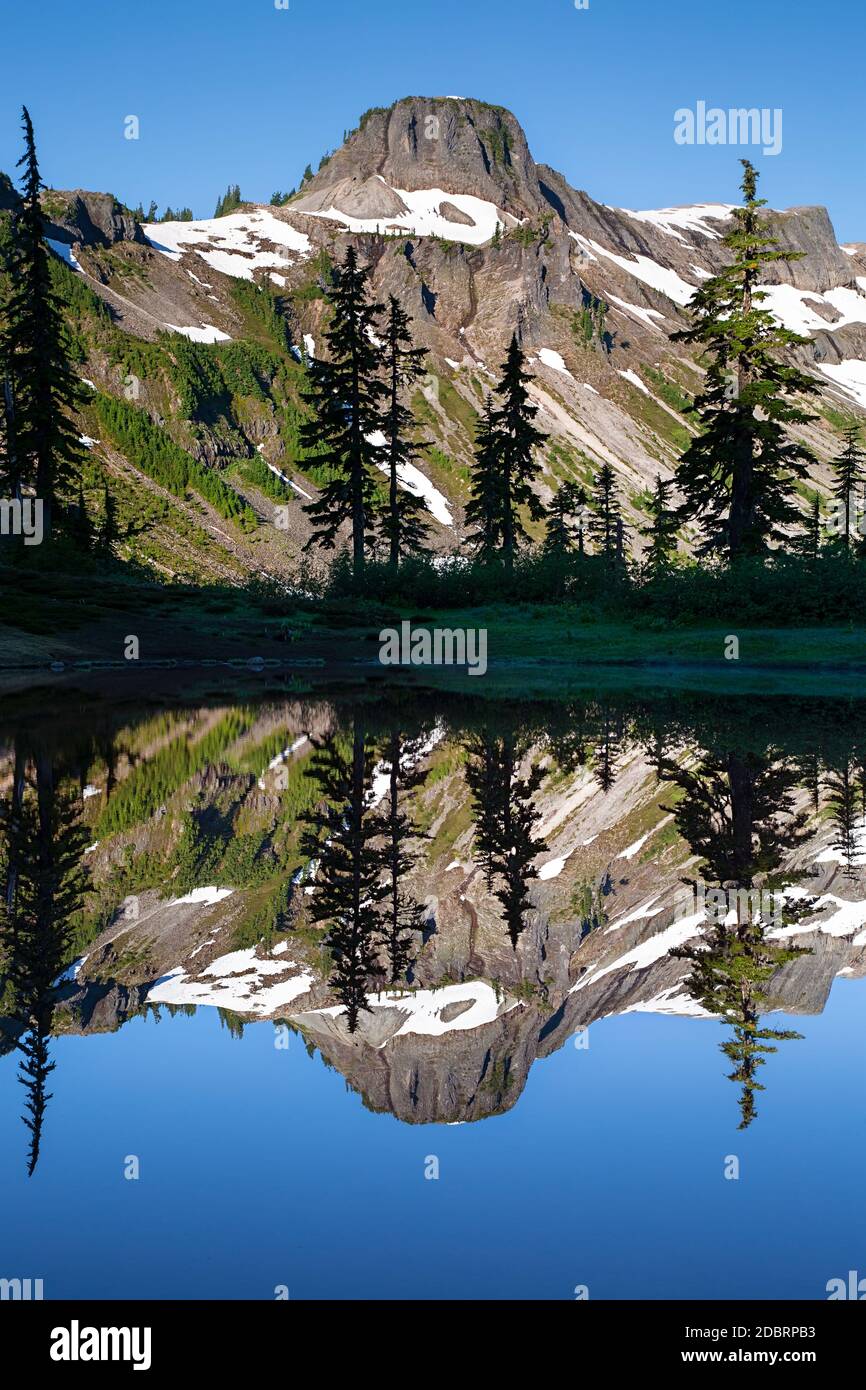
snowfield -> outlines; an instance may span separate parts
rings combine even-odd
[[[602,256],[610,260],[636,279],[659,291],[675,302],[683,306],[690,302],[695,292],[696,287],[686,282],[674,271],[660,265],[655,261],[643,255],[637,255],[631,260],[608,250],[595,241],[573,231],[568,234],[586,251],[593,253],[592,260]]]
[[[147,224],[142,228],[151,247],[174,260],[179,260],[186,251],[194,252],[211,268],[233,277],[252,280],[255,268],[282,268],[309,254],[311,247],[308,236],[263,208],[247,212],[236,212],[220,218]],[[268,243],[280,249],[263,249]]]
[[[631,369],[618,369],[618,374],[642,391],[644,394],[649,395],[651,394],[646,386],[637,374]]]
[[[654,210],[645,210],[637,211],[624,208],[613,209],[634,220],[650,224],[684,244],[688,244],[687,239],[679,235],[679,229],[691,230],[713,240],[720,240],[723,234],[719,229],[706,225],[708,221],[726,220],[730,215],[734,205],[714,204],[700,204],[687,206]]]
[[[759,306],[768,310],[789,330],[807,335],[814,331],[825,330],[834,331],[849,325],[866,323],[866,295],[849,287],[836,287],[822,294],[800,290],[790,285],[761,285],[757,287],[766,297]],[[830,319],[824,317],[813,309],[812,304],[822,306],[832,314]]]
[[[310,973],[288,974],[298,968],[294,962],[283,958],[278,961],[256,956],[255,947],[228,953],[214,961],[202,971],[199,978],[190,978],[182,967],[175,968],[157,980],[147,993],[148,1002],[157,1003],[207,1005],[260,1016],[268,1015],[308,993],[315,981]],[[265,984],[264,977],[277,975],[285,977]]]
[[[832,380],[838,387],[856,400],[866,410],[866,361],[859,359],[846,359],[838,364],[816,364],[821,372]]]
[[[390,1037],[410,1034],[436,1036],[478,1028],[493,1021],[500,1015],[515,1007],[515,1002],[497,998],[495,991],[486,981],[475,980],[446,986],[434,990],[392,991],[367,995],[367,1002],[375,1013],[393,1011],[408,1015]],[[324,1016],[337,1017],[343,1013],[343,1005],[338,1005],[314,1011]],[[442,1013],[462,1004],[466,1006],[450,1020],[443,1019]]]
[[[73,254],[71,246],[65,243],[50,238],[46,238],[46,244],[63,260],[74,270],[81,271],[81,266]]]
[[[556,371],[571,377],[572,375],[566,366],[562,356],[557,352],[548,348],[540,348],[537,355],[540,361],[552,369]]]
[[[183,335],[192,341],[209,344],[231,340],[229,335],[212,325],[205,324],[199,327],[193,326],[180,326],[169,324],[165,326],[172,331]]]
[[[651,327],[661,331],[653,320],[655,319],[664,320],[664,315],[657,310],[649,309],[634,305],[623,300],[612,294],[608,293],[605,297],[624,311],[637,317]]]
[[[401,200],[407,209],[405,213],[368,218],[359,218],[343,212],[333,206],[321,211],[305,211],[304,215],[340,221],[348,231],[373,233],[393,229],[419,236],[437,236],[447,240],[480,245],[494,237],[498,223],[507,228],[517,224],[516,219],[497,208],[495,204],[469,194],[454,194],[438,188],[411,191],[392,187],[379,175],[380,180]],[[439,209],[442,203],[449,203],[471,219],[471,225],[455,222],[440,214]]]

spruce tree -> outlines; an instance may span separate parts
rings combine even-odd
[[[22,199],[15,213],[11,259],[11,290],[4,311],[4,322],[0,338],[0,359],[4,363],[7,431],[5,467],[8,487],[19,497],[23,486],[32,488],[43,506],[43,532],[48,535],[60,495],[73,482],[80,466],[81,453],[76,431],[72,427],[67,413],[78,404],[79,386],[69,362],[60,305],[52,289],[50,254],[45,242],[40,193],[42,186],[31,119],[25,107],[22,118],[26,149],[19,163],[24,169]]]
[[[772,750],[747,752],[723,747],[703,752],[692,767],[668,759],[663,775],[680,789],[681,797],[671,809],[679,833],[691,848],[709,888],[736,891],[735,922],[727,921],[733,905],[727,893],[707,912],[711,922],[698,944],[675,948],[670,955],[690,961],[691,969],[685,985],[689,994],[732,1029],[731,1037],[720,1048],[735,1065],[728,1078],[740,1084],[741,1129],[747,1127],[755,1117],[755,1092],[763,1089],[756,1077],[765,1055],[777,1050],[769,1043],[801,1036],[796,1033],[761,1026],[761,1010],[766,1008],[766,986],[778,968],[803,953],[803,948],[768,940],[763,896],[756,901],[751,895],[755,888],[772,895],[791,884],[791,872],[781,872],[789,856],[808,839],[808,812],[797,808],[798,768]],[[801,899],[783,898],[786,920],[797,920],[813,910],[815,899],[805,895]]]
[[[401,887],[402,880],[415,865],[418,855],[410,846],[410,841],[420,839],[420,834],[400,804],[400,795],[422,780],[417,768],[422,746],[422,739],[404,740],[396,727],[391,733],[383,752],[388,781],[381,816],[384,845],[383,853],[386,891],[382,905],[381,923],[375,938],[385,953],[390,984],[397,984],[405,978],[414,961],[416,940],[422,931],[426,915],[424,907]]]
[[[645,562],[651,575],[656,576],[667,573],[672,569],[677,547],[677,532],[679,521],[676,511],[671,505],[670,497],[673,487],[673,482],[664,480],[658,474],[655,487],[647,507],[651,520],[649,525],[639,532],[650,541],[645,554]]]
[[[585,490],[574,482],[564,482],[559,488],[552,500],[547,513],[544,547],[545,554],[562,556],[571,553],[575,546],[575,525],[577,525],[578,539],[582,533],[582,518],[586,500]]]
[[[607,705],[604,705],[600,713],[600,730],[593,749],[593,774],[601,789],[605,794],[612,788],[617,776],[617,762],[622,752],[620,730]]]
[[[797,367],[783,363],[780,354],[791,346],[809,341],[781,326],[762,304],[767,296],[759,287],[765,267],[775,261],[796,259],[800,254],[781,249],[759,213],[766,200],[756,198],[757,173],[748,160],[743,160],[743,206],[734,210],[734,228],[722,239],[734,258],[720,273],[702,282],[689,303],[694,325],[672,335],[672,340],[700,344],[709,356],[705,384],[693,402],[701,427],[681,458],[676,481],[685,499],[679,509],[680,519],[698,521],[703,533],[702,552],[722,550],[728,559],[761,555],[799,518],[793,491],[813,458],[808,448],[789,437],[789,427],[802,425],[814,418],[796,399],[816,393],[818,385]]]
[[[348,1031],[355,1032],[361,1011],[368,1011],[367,980],[378,973],[375,942],[380,923],[379,909],[387,891],[381,879],[385,861],[381,847],[382,822],[370,800],[374,751],[359,720],[355,720],[348,754],[334,735],[317,744],[306,774],[316,780],[322,801],[314,811],[304,817],[305,827],[301,840],[302,851],[318,863],[308,908],[314,921],[328,925],[327,941],[335,966],[330,981],[346,1010]]]
[[[832,494],[839,508],[840,532],[842,543],[847,552],[851,547],[852,521],[856,522],[857,500],[854,493],[864,480],[864,457],[859,429],[853,424],[844,429],[843,437],[844,443],[842,453],[829,464],[834,477]],[[852,519],[852,507],[856,516]]]
[[[540,470],[540,464],[534,457],[534,452],[548,437],[533,424],[539,408],[530,402],[527,385],[533,378],[524,371],[524,355],[513,334],[506,359],[502,366],[502,377],[495,391],[503,403],[493,411],[492,421],[496,439],[496,456],[500,474],[502,557],[506,570],[511,571],[518,546],[527,536],[520,514],[523,507],[533,520],[541,520],[545,512],[531,485]]]
[[[492,397],[488,394],[485,399],[483,411],[476,425],[474,454],[470,486],[470,496],[465,509],[468,544],[485,559],[491,558],[501,543],[502,521],[501,479],[498,465],[497,434],[494,424]]]
[[[385,457],[388,467],[388,503],[380,524],[388,545],[389,563],[395,567],[409,554],[416,554],[422,549],[428,528],[423,501],[414,493],[399,485],[400,471],[417,460],[421,446],[413,441],[414,417],[403,401],[403,393],[422,376],[427,349],[413,346],[408,316],[395,296],[390,295],[382,351],[382,367],[387,391],[383,427],[386,440]]]
[[[587,524],[587,530],[594,544],[595,552],[603,556],[608,565],[617,566],[624,558],[624,527],[615,474],[611,465],[604,463],[594,478],[592,507]]]
[[[470,793],[474,828],[473,855],[483,870],[487,889],[492,890],[497,864],[497,852],[499,841],[499,822],[502,786],[499,759],[500,748],[496,740],[485,733],[472,737],[466,744],[465,780]]]
[[[315,414],[301,426],[302,443],[331,474],[316,501],[304,506],[315,528],[304,549],[317,545],[333,550],[340,527],[347,522],[351,528],[353,572],[357,581],[363,574],[366,548],[371,544],[377,504],[378,465],[383,459],[383,447],[374,441],[383,424],[381,410],[386,388],[378,374],[380,356],[370,337],[384,306],[369,300],[369,268],[359,266],[355,247],[349,247],[335,287],[328,293],[333,312],[325,337],[329,352],[328,358],[317,356],[309,365],[310,390],[302,395]]]
[[[465,776],[470,792],[474,826],[474,854],[484,871],[486,884],[502,907],[502,915],[513,949],[525,926],[524,917],[529,905],[528,882],[537,876],[533,860],[548,847],[543,839],[534,837],[533,833],[541,816],[531,800],[542,779],[542,770],[534,766],[527,777],[517,775],[517,766],[524,749],[511,731],[500,737],[485,732],[469,741]]]
[[[6,859],[15,872],[7,876],[5,898],[0,907],[0,936],[9,990],[9,1014],[17,1027],[15,1047],[20,1054],[19,1077],[26,1094],[24,1122],[29,1132],[28,1175],[32,1176],[40,1154],[45,1109],[51,1097],[46,1084],[55,1064],[50,1060],[49,1044],[58,991],[57,981],[70,955],[72,915],[80,908],[85,884],[84,851],[88,838],[81,823],[81,794],[68,780],[56,786],[52,757],[44,747],[22,750],[15,744],[16,785],[12,788],[11,804],[3,818]]]
[[[832,849],[840,853],[842,862],[847,877],[854,877],[859,850],[858,825],[858,811],[859,791],[854,770],[849,762],[845,761],[842,765],[831,770],[825,780],[830,793],[829,802],[833,832]]]
[[[237,183],[227,187],[226,193],[219,198],[215,208],[214,217],[219,218],[235,211],[240,207],[242,201],[240,187]]]
[[[698,944],[674,948],[670,955],[690,962],[690,970],[685,982],[686,992],[709,1013],[716,1015],[732,1034],[719,1048],[735,1068],[727,1077],[739,1085],[740,1129],[748,1128],[757,1115],[755,1092],[766,1089],[758,1079],[758,1068],[765,1065],[765,1057],[777,1051],[774,1042],[803,1038],[797,1031],[779,1029],[762,1025],[761,1014],[767,1007],[767,986],[773,975],[784,965],[807,952],[805,948],[769,941],[761,924],[751,923],[737,929],[726,926],[723,920],[712,923]]]

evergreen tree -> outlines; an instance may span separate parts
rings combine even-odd
[[[506,928],[514,950],[525,927],[525,914],[530,906],[528,891],[529,881],[538,876],[533,860],[548,848],[543,838],[533,838],[533,832],[542,815],[535,807],[532,798],[544,776],[540,767],[533,767],[528,777],[523,778],[516,776],[516,749],[513,735],[507,734],[502,741],[502,819],[499,832],[499,853],[497,866],[502,882],[495,895],[500,903]]]
[[[711,925],[698,944],[675,949],[670,954],[690,961],[687,991],[732,1029],[732,1036],[720,1048],[735,1065],[729,1078],[740,1084],[741,1129],[747,1127],[755,1117],[755,1091],[763,1089],[756,1077],[765,1055],[776,1050],[769,1042],[798,1038],[800,1034],[761,1027],[761,1006],[766,1003],[766,984],[780,966],[804,953],[802,948],[782,945],[767,940],[768,917],[764,896],[791,884],[791,874],[780,875],[786,858],[808,838],[807,812],[796,808],[795,794],[800,772],[771,748],[765,752],[724,749],[705,752],[692,767],[668,761],[663,775],[681,789],[682,797],[671,809],[679,832],[696,855],[709,887],[736,891],[735,906],[726,890],[722,905],[707,909]],[[814,909],[814,897],[784,898],[786,920],[797,920]],[[733,908],[735,922],[727,920]],[[754,886],[762,893],[756,900]]]
[[[761,1024],[761,1007],[767,1003],[766,986],[777,970],[790,961],[806,953],[805,948],[768,941],[763,927],[755,922],[735,930],[717,919],[699,943],[672,949],[671,956],[690,961],[690,971],[685,983],[688,994],[731,1029],[731,1037],[719,1047],[735,1067],[727,1077],[740,1085],[740,1129],[746,1129],[757,1116],[755,1092],[766,1088],[758,1081],[758,1068],[765,1064],[765,1057],[778,1051],[771,1043],[802,1038],[796,1031],[771,1028]]]
[[[846,876],[851,877],[855,876],[859,846],[858,841],[858,814],[859,790],[854,770],[847,759],[841,766],[831,770],[825,781],[830,793],[829,803],[834,837],[830,847],[841,854]]]
[[[332,476],[323,486],[318,500],[304,507],[316,527],[304,549],[316,544],[332,550],[341,525],[348,522],[351,528],[353,569],[356,580],[363,574],[366,547],[370,545],[375,524],[377,465],[383,457],[383,447],[372,441],[382,427],[381,405],[387,389],[377,374],[380,359],[370,337],[383,306],[368,299],[369,268],[359,266],[355,247],[349,247],[336,286],[328,294],[334,312],[325,335],[330,357],[316,357],[309,365],[310,390],[302,396],[315,413],[301,428],[302,442]]]
[[[485,733],[470,739],[466,745],[465,779],[471,796],[471,806],[474,824],[474,858],[481,865],[488,890],[492,891],[497,862],[497,851],[499,840],[498,824],[501,796],[501,778],[498,759],[499,749],[496,741]]]
[[[388,543],[390,564],[397,567],[402,559],[421,550],[428,527],[423,501],[414,493],[399,486],[399,470],[415,463],[421,446],[412,441],[411,434],[415,424],[413,414],[403,403],[403,392],[423,375],[427,349],[413,346],[408,316],[394,295],[390,295],[382,351],[382,365],[387,391],[383,428],[386,439],[386,459],[388,466],[388,505],[382,519],[382,530]]]
[[[649,525],[641,530],[641,534],[649,539],[645,560],[650,573],[655,576],[667,573],[671,570],[677,547],[677,532],[679,520],[675,509],[671,507],[670,499],[673,483],[662,479],[658,474],[653,493],[647,507],[651,520]]]
[[[792,761],[797,770],[798,779],[802,787],[808,792],[812,807],[812,815],[817,815],[820,808],[821,794],[821,773],[822,767],[820,754],[814,750],[810,750],[796,757]]]
[[[83,855],[88,837],[81,824],[81,800],[76,788],[67,783],[56,787],[52,757],[43,747],[23,752],[16,746],[15,766],[20,781],[13,785],[11,803],[2,820],[7,864],[15,867],[12,874],[7,873],[5,898],[0,906],[0,930],[11,997],[10,1016],[18,1028],[15,1046],[21,1056],[18,1076],[26,1092],[24,1122],[30,1134],[27,1174],[32,1176],[39,1158],[45,1109],[51,1097],[46,1084],[55,1064],[50,1060],[49,1041],[58,992],[57,981],[70,954],[72,914],[81,906],[84,883]]]
[[[418,783],[420,777],[417,767],[422,745],[421,739],[403,740],[398,729],[393,728],[384,750],[384,760],[388,777],[388,786],[381,815],[384,838],[384,857],[387,890],[382,907],[382,924],[375,937],[386,954],[389,981],[395,985],[405,978],[414,961],[415,938],[424,930],[425,908],[401,888],[401,882],[415,864],[418,855],[409,849],[409,842],[420,837],[409,816],[400,806],[400,794]]]
[[[624,562],[624,527],[615,475],[611,465],[604,463],[594,478],[592,509],[586,526],[595,547],[595,552],[603,556],[608,565],[617,566]]]
[[[678,511],[682,520],[696,519],[703,530],[703,551],[722,549],[729,559],[762,554],[800,515],[793,501],[795,482],[803,477],[812,458],[809,449],[789,437],[788,427],[807,423],[812,417],[794,398],[814,394],[818,387],[804,372],[780,361],[781,351],[808,340],[783,328],[762,304],[767,294],[758,288],[768,263],[794,259],[796,253],[780,249],[759,213],[766,200],[756,198],[757,173],[748,160],[742,160],[744,205],[734,211],[735,226],[723,240],[735,259],[717,275],[701,282],[690,303],[694,326],[671,335],[673,340],[701,344],[710,355],[705,382],[694,403],[701,427],[681,459],[676,481],[685,498]]]
[[[6,484],[16,497],[24,486],[33,488],[43,505],[43,530],[47,536],[60,494],[73,482],[81,464],[78,437],[67,414],[79,401],[78,380],[70,368],[60,306],[52,289],[49,251],[45,243],[40,191],[43,186],[39,172],[32,124],[26,107],[23,111],[25,151],[19,163],[24,169],[22,198],[15,214],[11,266],[11,291],[4,309],[4,321],[0,337],[0,361],[4,363],[7,437],[5,455]]]
[[[242,200],[239,184],[229,184],[225,194],[218,199],[213,217],[218,218],[229,214],[237,210],[241,206]]]
[[[382,832],[382,820],[370,803],[374,751],[359,720],[355,719],[350,752],[344,752],[334,735],[317,744],[306,775],[315,778],[322,798],[320,806],[303,818],[306,826],[301,839],[301,851],[318,861],[309,908],[313,921],[328,924],[327,942],[335,965],[330,981],[345,1008],[349,1032],[356,1031],[361,1011],[368,1011],[367,980],[378,973],[375,942],[380,925],[379,909],[387,890],[382,881],[384,858],[379,842]]]
[[[87,510],[86,502],[82,485],[79,480],[78,496],[75,511],[75,519],[74,530],[82,550],[89,550],[93,547],[94,536]]]
[[[497,451],[497,434],[493,420],[493,402],[489,393],[485,399],[483,412],[476,425],[474,454],[470,487],[470,496],[465,509],[468,544],[486,558],[490,558],[501,543],[502,527],[501,483]]]
[[[484,870],[486,882],[501,906],[503,919],[513,948],[525,927],[524,916],[529,907],[528,884],[537,874],[533,860],[548,847],[543,839],[532,836],[541,815],[531,800],[543,777],[541,768],[533,767],[527,777],[519,777],[516,770],[523,749],[511,731],[502,736],[492,736],[486,732],[470,741],[467,747],[466,779],[471,795],[471,804],[475,827],[474,854]]]
[[[516,549],[528,537],[520,516],[521,507],[525,509],[533,520],[540,520],[544,514],[543,508],[531,485],[541,466],[534,458],[534,451],[548,438],[533,424],[539,408],[530,402],[527,384],[533,379],[524,370],[524,355],[513,334],[505,363],[501,364],[502,377],[495,391],[503,403],[493,411],[492,422],[496,438],[496,455],[500,476],[502,557],[507,571],[512,570]]]
[[[547,513],[544,553],[561,556],[571,553],[575,545],[575,523],[573,518],[577,517],[577,539],[582,535],[582,519],[586,501],[586,494],[584,489],[574,482],[564,482],[559,488],[553,498]]]
[[[309,163],[305,167],[301,180],[300,186],[302,187],[313,179],[313,172]]]
[[[620,732],[608,706],[603,705],[600,716],[600,731],[594,743],[593,774],[601,789],[605,794],[612,788],[617,776],[617,762],[622,752]]]
[[[864,480],[864,458],[858,426],[850,425],[843,432],[844,445],[842,452],[830,465],[834,478],[832,494],[838,505],[841,525],[841,539],[846,551],[851,549],[852,520],[856,522],[856,489]],[[855,517],[852,519],[852,507],[855,512]]]

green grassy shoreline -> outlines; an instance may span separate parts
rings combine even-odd
[[[661,622],[655,617],[632,623],[587,614],[587,605],[550,604],[490,605],[458,609],[413,611],[363,600],[298,604],[246,591],[148,590],[107,580],[89,585],[84,593],[65,584],[30,586],[16,596],[7,588],[0,621],[0,685],[21,687],[40,678],[62,662],[64,676],[90,662],[110,668],[143,670],[173,660],[188,666],[241,665],[258,657],[272,666],[310,668],[321,678],[383,680],[433,688],[463,685],[470,694],[498,697],[568,693],[588,681],[610,687],[641,684],[733,694],[772,690],[859,697],[866,686],[866,626],[746,626],[733,619],[711,623]],[[378,663],[379,631],[408,619],[413,627],[486,629],[488,671],[482,678],[448,667],[383,667]],[[124,660],[124,644],[130,633],[140,637],[140,663]],[[734,636],[738,642],[738,659],[725,657]]]

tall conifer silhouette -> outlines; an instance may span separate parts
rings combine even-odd
[[[531,485],[540,470],[540,463],[535,457],[535,451],[548,438],[534,424],[539,408],[530,401],[528,383],[533,379],[524,369],[524,355],[513,334],[495,393],[502,402],[485,412],[477,438],[470,500],[466,510],[467,521],[472,528],[472,540],[487,553],[496,546],[506,570],[512,570],[517,550],[528,534],[523,523],[523,512],[536,521],[543,517],[545,511]]]
[[[22,487],[32,488],[43,505],[43,532],[48,535],[60,494],[71,484],[79,468],[81,453],[76,431],[72,427],[67,412],[78,402],[79,386],[69,364],[60,306],[52,288],[50,253],[45,241],[40,194],[43,185],[39,171],[32,123],[26,107],[22,110],[25,150],[19,164],[23,169],[21,202],[14,211],[9,293],[0,340],[0,359],[3,363],[6,429],[5,472],[14,494],[19,496]]]
[[[361,1011],[369,1010],[366,982],[378,972],[374,938],[380,922],[379,909],[387,891],[381,879],[385,861],[381,847],[382,822],[370,801],[374,750],[359,719],[355,719],[349,751],[334,734],[316,746],[307,774],[316,781],[322,799],[316,810],[304,817],[306,825],[301,842],[303,852],[318,862],[308,906],[313,920],[328,926],[327,942],[335,964],[331,982],[345,1008],[349,1032],[356,1031]]]
[[[391,732],[383,750],[383,757],[388,783],[381,811],[386,891],[381,908],[381,924],[376,938],[385,952],[390,982],[396,984],[403,980],[414,961],[418,936],[422,932],[426,915],[424,907],[402,887],[402,881],[416,863],[417,855],[409,842],[419,839],[419,832],[400,803],[401,794],[416,786],[421,778],[417,763],[424,741],[420,738],[405,740],[396,726]]]
[[[383,427],[386,441],[385,457],[388,467],[388,504],[382,518],[382,530],[388,545],[389,562],[396,567],[407,555],[416,554],[422,549],[428,526],[423,501],[408,488],[400,486],[400,473],[406,466],[415,464],[421,447],[410,438],[415,423],[412,413],[403,402],[403,393],[423,375],[426,348],[414,346],[409,329],[409,318],[394,295],[389,297],[382,349],[382,365],[387,391]]]
[[[45,1109],[51,1097],[46,1084],[55,1064],[50,1060],[49,1043],[61,972],[69,954],[72,915],[81,904],[84,880],[83,856],[87,837],[81,823],[81,802],[78,788],[68,780],[56,787],[52,757],[42,747],[25,754],[16,748],[15,776],[3,817],[6,867],[5,897],[0,905],[0,929],[12,999],[11,1018],[17,1029],[16,1047],[20,1054],[19,1078],[26,1095],[23,1119],[29,1132],[28,1173],[32,1176],[40,1155]]]
[[[789,430],[814,418],[797,399],[814,395],[818,386],[802,370],[781,360],[784,350],[809,341],[783,327],[763,304],[767,293],[759,288],[767,266],[775,261],[798,259],[800,254],[781,249],[760,212],[766,201],[757,197],[757,172],[748,160],[743,160],[743,206],[734,209],[734,228],[722,239],[734,259],[716,275],[702,282],[689,303],[694,325],[671,335],[673,339],[703,346],[708,364],[704,385],[693,403],[702,429],[689,443],[678,468],[677,483],[685,498],[679,509],[681,519],[697,521],[703,531],[703,552],[720,551],[729,559],[760,555],[801,517],[794,501],[794,490],[813,458],[809,450],[790,435]]]
[[[304,445],[318,456],[317,462],[332,475],[323,485],[318,499],[304,507],[315,528],[304,549],[317,545],[332,550],[342,524],[350,524],[353,573],[360,580],[375,528],[378,467],[385,457],[382,445],[373,441],[383,426],[382,403],[387,390],[378,373],[380,356],[371,338],[383,306],[369,300],[369,268],[360,266],[354,247],[349,247],[335,287],[330,293],[333,315],[325,336],[328,347],[328,358],[314,358],[309,365],[310,389],[303,397],[313,409],[313,417],[302,425],[301,434]]]
[[[543,839],[533,834],[541,817],[532,800],[544,775],[539,767],[533,767],[527,776],[519,776],[517,768],[524,751],[521,741],[510,731],[500,737],[484,732],[470,740],[467,747],[466,781],[471,793],[475,832],[475,856],[484,869],[487,884],[502,907],[502,915],[513,949],[525,927],[525,914],[530,905],[528,890],[530,880],[538,876],[533,860],[548,847]]]

